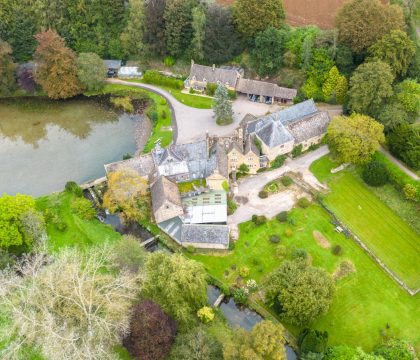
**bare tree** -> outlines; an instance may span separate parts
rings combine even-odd
[[[82,252],[75,249],[65,249],[54,258],[41,254],[27,256],[14,267],[0,274],[0,307],[10,321],[3,326],[0,341],[9,345],[0,350],[0,358],[15,359],[19,357],[19,353],[23,346],[31,346],[39,349],[46,358],[53,359],[110,359],[116,357],[113,348],[129,333],[130,309],[139,289],[140,276],[123,272],[117,272],[110,262],[110,247],[95,248],[88,252]]]

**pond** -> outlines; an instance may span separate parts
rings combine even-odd
[[[104,176],[104,164],[120,160],[126,152],[132,154],[137,150],[135,132],[144,120],[140,115],[119,115],[103,106],[97,100],[81,97],[64,101],[55,101],[42,98],[0,99],[0,194],[5,193],[11,194],[24,193],[37,196],[61,190],[67,181],[71,180],[81,183]]]

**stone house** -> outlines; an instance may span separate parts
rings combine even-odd
[[[261,167],[260,162],[260,153],[252,137],[248,136],[247,141],[246,139],[245,144],[234,141],[232,141],[227,151],[227,157],[228,161],[229,173],[231,173],[234,171],[238,171],[239,167],[243,164],[247,165],[249,169],[249,174],[256,174]]]
[[[181,199],[177,184],[172,180],[161,175],[151,186],[151,192],[153,201],[152,204],[152,208],[154,216],[156,223],[160,223],[173,218],[179,216],[183,215],[184,211],[183,210]]]

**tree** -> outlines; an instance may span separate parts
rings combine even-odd
[[[240,170],[238,171],[244,174],[248,174],[249,173],[249,169],[248,165],[247,165],[243,163],[239,166],[238,170]]]
[[[377,356],[370,354],[366,354],[363,350],[359,348],[354,348],[349,346],[343,345],[338,346],[330,347],[327,351],[325,355],[324,360],[385,360],[381,356]]]
[[[416,186],[408,183],[403,187],[403,192],[406,199],[409,200],[415,201],[417,197],[418,193]]]
[[[234,17],[237,30],[245,39],[250,39],[260,32],[265,30],[270,27],[279,28],[283,25],[285,16],[283,6],[283,2],[280,0],[264,0],[260,1],[248,0],[236,0],[234,7]]]
[[[389,175],[388,171],[386,167],[383,163],[376,160],[373,160],[364,167],[362,175],[363,180],[369,185],[372,186],[377,187],[385,185],[389,179]]]
[[[141,267],[142,268],[146,260],[146,252],[144,248],[140,244],[140,240],[132,235],[123,235],[121,239],[117,242],[113,248],[113,253],[112,257],[113,263],[117,265],[120,270],[122,270],[137,273]]]
[[[285,39],[287,35],[286,31],[277,29],[272,27],[270,27],[258,34],[255,40],[255,46],[251,54],[251,62],[258,75],[263,77],[275,75],[281,67],[282,63],[282,56],[285,43]]]
[[[339,31],[339,40],[343,43],[351,48],[355,53],[361,53],[392,30],[397,29],[403,30],[405,26],[404,18],[402,10],[398,5],[393,5],[383,4],[377,0],[352,0],[342,6],[337,15],[336,20],[336,25]]]
[[[123,169],[113,172],[108,175],[108,189],[104,196],[103,202],[104,206],[112,212],[118,211],[122,211],[125,218],[129,220],[143,219],[147,217],[149,212],[149,205],[148,186],[146,180],[140,176],[133,169]]]
[[[202,6],[196,6],[192,11],[192,21],[193,37],[191,43],[191,48],[190,50],[191,54],[191,58],[201,62],[204,58],[204,42],[205,36],[206,16],[204,10]]]
[[[380,61],[370,62],[364,63],[357,68],[350,79],[350,90],[348,91],[349,101],[349,106],[352,111],[372,115],[377,114],[384,100],[390,98],[393,94],[392,84],[394,79],[390,66]]]
[[[157,304],[149,300],[143,300],[134,306],[130,323],[130,334],[124,339],[123,343],[133,358],[145,360],[152,360],[161,359],[168,355],[175,337],[177,326],[175,321],[166,314],[163,311]]]
[[[147,48],[144,41],[144,35],[146,30],[145,3],[143,0],[129,0],[129,16],[128,21],[126,27],[120,37],[122,44],[123,50],[126,55],[130,55],[136,58],[140,58],[144,57],[147,53]]]
[[[80,82],[84,89],[91,91],[95,91],[99,90],[103,87],[107,72],[107,69],[102,60],[97,54],[93,53],[80,53],[77,59],[77,75]]]
[[[410,79],[406,79],[395,86],[395,96],[396,100],[403,108],[409,115],[410,119],[415,120],[420,114],[420,84],[415,80]]]
[[[408,123],[409,119],[408,113],[406,112],[401,104],[397,102],[390,102],[382,107],[377,116],[378,121],[384,125],[386,133],[387,132],[398,126],[398,125]]]
[[[327,138],[330,149],[338,156],[339,160],[344,163],[348,162],[358,164],[365,164],[369,162],[374,152],[379,149],[380,143],[384,142],[383,125],[377,122],[368,116],[354,113],[348,117],[344,116],[335,116],[327,128]]]
[[[285,341],[283,336],[284,332],[284,328],[280,325],[267,320],[264,320],[254,326],[250,333],[242,329],[237,329],[234,334],[233,339],[225,343],[223,350],[224,360],[281,360],[286,358],[284,347]]]
[[[64,40],[53,30],[48,30],[35,35],[38,42],[38,46],[35,52],[34,59],[37,64],[35,75],[36,82],[40,84],[49,97],[55,99],[65,99],[76,95],[82,91],[77,76],[76,54],[65,46]]]
[[[44,358],[57,359],[114,359],[114,346],[120,343],[123,336],[127,335],[129,326],[131,302],[135,299],[139,288],[138,278],[132,275],[116,272],[110,263],[110,252],[108,247],[92,249],[88,252],[70,248],[63,249],[53,258],[38,253],[23,258],[14,268],[7,271],[0,278],[0,301],[2,309],[10,321],[3,324],[4,329],[1,333],[2,342],[9,345],[0,349],[0,357],[7,358],[24,348],[30,346],[38,348]]]
[[[207,287],[206,278],[206,273],[202,265],[193,260],[189,260],[179,254],[169,255],[162,253],[153,253],[149,257],[146,263],[146,276],[143,288],[144,295],[156,302],[169,314],[183,325],[195,319],[197,311],[206,303],[206,291]]]
[[[19,219],[21,226],[23,236],[28,244],[36,245],[41,248],[44,244],[45,240],[47,239],[47,235],[45,225],[45,221],[43,215],[35,210],[36,209],[31,208],[25,212],[20,215]]]
[[[219,360],[223,358],[221,345],[213,336],[209,335],[204,327],[192,328],[188,333],[182,333],[178,335],[172,349],[169,359],[174,360],[186,359],[193,360]]]
[[[414,125],[402,124],[392,130],[387,137],[387,143],[392,154],[406,163],[406,164],[415,169],[420,169],[420,129],[414,126]]]
[[[374,353],[378,356],[382,356],[383,359],[388,360],[392,360],[396,359],[401,360],[413,360],[416,358],[410,348],[410,345],[406,341],[398,339],[391,339],[383,344],[382,344],[375,348]]]
[[[34,70],[22,67],[18,69],[17,74],[18,80],[18,84],[20,88],[29,93],[34,93],[36,89],[36,85],[33,74],[33,71]]]
[[[325,270],[307,265],[306,261],[302,260],[297,260],[293,261],[285,261],[279,268],[269,275],[266,284],[266,301],[284,318],[294,324],[301,325],[310,323],[318,317],[326,312],[331,304],[334,293],[334,284],[332,278]]]
[[[11,196],[4,194],[0,199],[0,248],[7,248],[11,246],[31,245],[31,236],[26,236],[25,228],[22,224],[22,216],[30,211],[35,211],[35,200],[30,196],[18,194],[15,196]]]
[[[343,104],[347,93],[348,88],[348,84],[347,80],[345,76],[340,74],[336,66],[333,66],[330,70],[326,79],[322,86],[322,92],[324,96],[325,101],[330,101],[340,103],[338,104]]]
[[[164,12],[166,49],[168,53],[176,58],[181,57],[188,48],[191,42],[193,36],[192,19],[192,10],[196,4],[196,0],[167,0]]]
[[[415,44],[406,33],[400,30],[393,30],[388,34],[384,35],[381,39],[368,48],[368,52],[369,56],[368,60],[381,61],[389,65],[396,76],[404,76],[407,72],[409,66],[415,54]]]
[[[325,330],[324,332],[317,330],[306,328],[299,334],[298,340],[298,345],[301,353],[318,353],[323,354],[327,351],[328,338],[328,334]]]
[[[204,43],[204,55],[207,62],[217,64],[226,63],[241,52],[241,43],[233,23],[232,10],[229,8],[215,4],[210,4],[206,12],[205,38]]]
[[[8,95],[16,88],[16,84],[15,73],[16,65],[13,61],[11,54],[12,54],[12,49],[8,43],[0,39],[0,95]]]
[[[233,123],[233,113],[231,101],[229,100],[228,91],[225,85],[221,84],[217,88],[215,94],[214,93],[213,106],[214,116],[218,125],[227,125]]]
[[[161,30],[165,28],[165,24],[164,13],[166,4],[166,0],[151,0],[146,2],[145,3],[145,14],[146,24],[145,41],[152,53],[159,55],[164,55],[166,49],[165,36],[165,32]]]
[[[201,322],[206,323],[207,323],[211,322],[214,318],[214,312],[212,308],[207,306],[205,306],[203,307],[197,311],[197,316],[200,320]]]

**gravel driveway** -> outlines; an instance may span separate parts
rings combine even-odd
[[[311,163],[330,152],[327,146],[323,146],[318,149],[308,153],[296,159],[287,159],[285,163],[281,168],[256,175],[247,177],[238,181],[238,189],[237,196],[242,197],[246,197],[249,201],[245,204],[239,205],[234,214],[228,217],[228,223],[234,235],[237,231],[238,224],[250,220],[253,214],[260,215],[264,215],[270,218],[282,211],[288,211],[293,207],[296,200],[296,192],[291,190],[287,190],[271,196],[265,199],[259,198],[258,193],[269,182],[279,177],[288,171],[299,172],[302,174],[304,180],[313,187],[317,189],[326,189],[324,185],[320,183],[310,171],[309,167]]]

